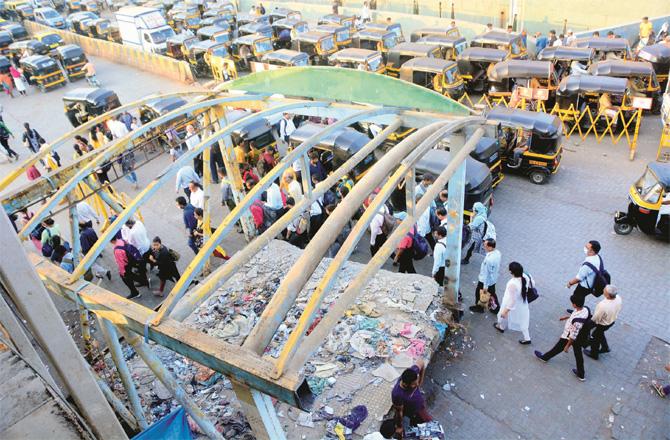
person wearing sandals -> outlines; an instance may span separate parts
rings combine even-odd
[[[498,321],[492,325],[501,333],[508,329],[522,332],[523,339],[519,340],[520,344],[526,345],[531,343],[531,339],[529,333],[529,308],[527,298],[529,279],[530,275],[525,275],[521,264],[517,262],[511,262],[508,267],[512,277],[507,283],[498,314]]]

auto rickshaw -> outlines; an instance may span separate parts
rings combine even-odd
[[[223,56],[213,55],[209,57],[209,62],[214,79],[219,82],[225,82],[225,81],[237,79],[238,76],[236,64],[233,58],[229,56]]]
[[[68,79],[71,81],[84,77],[86,72],[82,69],[88,60],[82,49],[77,45],[70,44],[62,46],[56,48],[54,58],[59,61],[61,65],[66,71]]]
[[[177,35],[170,37],[166,40],[167,50],[166,55],[173,58],[181,60],[183,59],[187,59],[191,46],[199,40],[195,37],[187,34],[177,34]]]
[[[233,41],[231,48],[232,56],[238,66],[241,64],[246,68],[248,68],[248,62],[253,61],[261,62],[260,61],[263,55],[274,50],[271,38],[261,35],[253,34],[240,37]]]
[[[405,81],[433,90],[438,93],[456,100],[463,96],[464,92],[464,83],[458,72],[458,68],[455,62],[437,58],[417,57],[406,62],[401,66],[399,78]]]
[[[563,128],[561,120],[556,116],[541,112],[528,111],[497,106],[491,109],[486,115],[487,122],[497,124],[501,159],[506,168],[527,175],[534,184],[542,184],[546,182],[549,176],[556,173],[560,166],[562,151],[562,140]]]
[[[350,127],[347,127],[342,129],[332,132],[321,139],[318,144],[314,146],[313,150],[319,154],[320,159],[328,174],[338,168],[370,142],[370,138],[364,134]],[[289,144],[294,148],[313,136],[327,128],[327,125],[318,124],[310,122],[302,123],[290,136]],[[372,152],[367,156],[353,168],[349,175],[355,182],[361,179],[369,169],[376,161],[376,155]]]
[[[366,23],[363,29],[370,30],[375,30],[385,32],[393,32],[395,35],[397,43],[402,43],[406,41],[403,33],[401,23]]]
[[[48,46],[37,40],[21,40],[13,43],[9,45],[8,50],[8,54],[13,57],[13,56],[17,55],[21,57],[25,51],[30,55],[48,55],[50,51]]]
[[[528,56],[526,47],[520,34],[503,32],[504,31],[489,31],[474,37],[470,44],[470,47],[478,47],[504,50],[508,53],[508,57],[512,59],[527,59]]]
[[[560,79],[573,73],[586,74],[588,69],[594,58],[595,54],[594,50],[589,48],[581,48],[566,46],[554,46],[544,48],[537,56],[537,61],[548,61],[552,62],[559,78]]]
[[[66,0],[66,4],[68,11],[72,12],[76,12],[81,11],[81,0]]]
[[[111,31],[112,27],[110,20],[99,18],[101,19],[89,20],[84,20],[80,22],[80,26],[85,35],[89,37],[94,38],[105,40],[109,40],[110,39],[109,35]]]
[[[65,44],[65,43],[61,36],[54,32],[50,32],[46,31],[48,32],[43,32],[35,34],[34,38],[42,43],[47,46],[50,51],[54,51],[57,48]]]
[[[0,54],[7,54],[9,51],[9,46],[12,44],[13,40],[12,36],[10,32],[5,30],[1,30],[3,31],[0,31]]]
[[[78,88],[69,91],[63,96],[64,110],[66,116],[74,128],[77,127],[96,117],[121,106],[118,96],[111,90],[100,88]]]
[[[89,20],[96,20],[100,18],[96,14],[92,12],[85,11],[71,14],[67,17],[66,22],[69,29],[74,32],[81,35],[86,35],[86,31],[82,30],[82,22]]]
[[[100,13],[100,7],[97,2],[98,1],[92,0],[80,0],[80,10],[83,11],[87,11],[97,13],[95,14]]]
[[[41,55],[32,55],[21,59],[20,65],[29,84],[36,85],[43,93],[51,88],[57,86],[66,85],[66,81],[61,70],[53,59],[47,56]]]
[[[300,11],[290,9],[286,8],[275,7],[268,15],[269,23],[272,24],[277,21],[285,19],[299,20],[298,21],[302,20],[302,16]]]
[[[410,39],[411,42],[416,42],[421,39],[430,36],[435,36],[457,38],[461,37],[459,30],[456,28],[448,28],[436,27],[434,28],[423,28],[416,30],[411,34]]]
[[[614,230],[617,235],[629,235],[636,227],[645,234],[670,243],[670,163],[656,162],[649,162],[642,176],[630,187],[628,196],[629,202],[627,212],[617,211],[614,220]]]
[[[27,19],[25,14],[29,14],[31,20],[33,17],[33,10],[30,4],[27,0],[11,0],[5,2],[5,9],[7,16],[10,20],[14,20],[21,21]]]
[[[290,48],[291,44],[291,39],[298,34],[303,32],[307,32],[309,29],[307,22],[295,19],[282,19],[276,20],[272,23],[273,37],[275,41],[275,45],[280,48]],[[287,35],[289,39],[285,39]]]
[[[589,37],[577,38],[570,45],[574,47],[595,49],[595,61],[617,58],[627,60],[632,60],[632,55],[630,45],[627,39],[623,38]]]
[[[609,76],[629,79],[632,93],[639,96],[644,96],[652,99],[651,112],[659,115],[661,106],[661,89],[652,65],[648,62],[636,61],[608,60],[598,62],[592,65],[589,69],[589,74],[597,76]]]
[[[456,61],[458,57],[467,47],[467,43],[464,37],[456,37],[436,35],[428,35],[416,41],[418,43],[432,44],[440,47],[441,51],[440,58],[447,60]]]
[[[5,56],[0,56],[0,74],[8,74],[11,63],[9,59]]]
[[[541,89],[548,90],[547,109],[554,105],[555,92],[559,83],[557,75],[551,62],[547,61],[536,61],[512,59],[497,63],[488,71],[488,75],[489,86],[487,94],[490,98],[510,98],[513,90],[515,86],[527,87],[533,89]]]
[[[309,66],[309,57],[306,53],[285,49],[280,49],[275,51],[267,53],[262,57],[261,62],[267,64],[284,67]]]
[[[560,83],[556,93],[556,109],[566,123],[570,124],[588,109],[592,115],[597,115],[600,111],[600,99],[603,94],[608,94],[609,101],[618,108],[623,110],[629,107],[630,101],[630,92],[627,79],[604,76],[597,76],[573,74],[563,78]],[[581,122],[585,129],[592,123],[586,115]]]
[[[231,43],[230,34],[229,29],[217,26],[207,26],[199,29],[196,34],[197,38],[203,41],[213,41],[217,43],[230,45]]]
[[[649,62],[651,63],[655,71],[658,82],[663,86],[668,80],[668,75],[670,71],[670,45],[662,43],[652,45],[643,47],[637,54],[638,60]]]
[[[12,24],[3,26],[3,30],[10,32],[11,35],[14,42],[15,42],[30,38],[29,37],[28,33],[24,26],[17,24]]]
[[[334,39],[334,35],[335,34],[317,31],[310,31],[297,35],[292,41],[292,49],[301,52],[307,53],[310,58],[310,63],[313,65],[326,65],[329,56],[337,51]]]
[[[355,16],[351,16],[339,14],[328,14],[318,19],[318,24],[335,24],[349,27],[352,32],[356,31],[355,22]]]
[[[496,187],[504,178],[502,171],[502,163],[500,151],[500,145],[498,139],[498,127],[491,125],[484,125],[485,135],[481,137],[474,149],[470,154],[470,157],[482,163],[488,167],[492,178],[492,187]],[[474,126],[467,126],[463,129],[466,140],[470,138],[478,127]],[[447,142],[446,149],[450,151],[450,146]]]
[[[439,46],[423,43],[418,43],[404,42],[406,43],[401,43],[389,50],[386,63],[386,74],[393,77],[398,78],[401,66],[412,58],[422,57],[435,58],[439,58],[441,53]]]
[[[270,19],[269,15],[265,15],[259,16],[246,13],[238,13],[236,16],[236,24],[238,28],[245,25],[249,23],[260,22],[270,25]]]
[[[232,25],[234,22],[234,16],[232,21],[227,19],[227,17],[223,16],[211,16],[209,17],[204,17],[200,23],[202,27],[211,26],[229,27],[232,35]]]
[[[388,52],[397,45],[396,35],[392,32],[376,30],[368,30],[364,29],[353,35],[352,46],[356,48],[378,51],[382,53],[386,60]]]
[[[273,30],[272,26],[266,23],[258,22],[252,22],[239,27],[238,30],[238,36],[241,37],[249,35],[257,34],[262,35],[266,37],[272,38],[274,37]]]
[[[196,32],[201,26],[201,19],[198,14],[198,16],[189,15],[188,13],[184,12],[180,12],[173,14],[172,18],[167,23],[174,29],[176,33],[179,33],[183,30],[190,30]]]
[[[170,97],[166,98],[158,98],[147,102],[142,105],[139,110],[139,120],[143,125],[187,104],[187,101],[181,97]],[[176,127],[178,131],[185,131],[185,124],[177,124],[180,126]]]
[[[366,49],[348,48],[339,51],[333,54],[329,58],[329,64],[332,65],[347,68],[383,74],[384,72],[384,65],[381,53],[377,51],[368,50]]]
[[[189,49],[188,60],[195,76],[199,78],[213,76],[212,73],[209,58],[212,54],[223,57],[228,56],[228,50],[227,45],[218,43],[210,40],[199,41],[192,44]]]
[[[315,30],[334,34],[335,38],[335,43],[338,49],[343,49],[351,46],[353,41],[352,36],[351,30],[346,26],[342,26],[334,24],[322,24],[316,26]]]
[[[268,146],[274,146],[276,142],[272,134],[272,127],[268,120],[264,118],[262,118],[233,131],[231,137],[235,145],[239,145],[245,141],[254,143],[256,149],[261,150]]]

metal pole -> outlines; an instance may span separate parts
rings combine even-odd
[[[212,177],[210,165],[211,157],[211,146],[207,146],[202,153],[203,157],[203,190],[204,194],[203,207],[203,227],[204,241],[208,240],[211,235],[211,204],[210,202],[212,182]],[[209,117],[209,112],[204,113],[204,125],[208,127],[210,122]],[[204,270],[208,272],[210,265],[211,259],[208,257]]]
[[[206,417],[202,411],[187,395],[185,391],[162,363],[159,358],[141,338],[131,331],[126,331],[122,326],[119,330],[126,340],[135,350],[160,381],[172,394],[202,431],[211,439],[215,439],[224,440],[223,436],[217,431],[215,425],[210,421]]]
[[[94,375],[97,385],[107,400],[114,410],[128,425],[135,432],[139,430],[138,423],[134,416],[130,413],[124,404],[114,393],[106,382],[91,368],[90,373]]]
[[[7,216],[0,216],[0,241],[4,250],[0,254],[0,273],[6,289],[19,311],[30,327],[36,339],[63,381],[64,385],[74,400],[82,414],[98,437],[106,439],[127,439],[126,435],[92,376],[86,363],[64,325],[59,313],[35,271],[28,261],[26,254]]]
[[[248,386],[231,381],[236,396],[244,414],[253,431],[254,435],[257,440],[285,440],[286,437],[280,422],[278,418],[271,398],[259,391],[249,388]]]
[[[187,293],[181,301],[176,305],[171,317],[179,321],[183,321],[200,304],[208,298],[218,285],[222,284],[254,255],[283,230],[289,222],[299,215],[312,204],[313,200],[305,198],[279,219],[262,234],[250,243],[243,249],[233,254],[226,264],[219,267],[203,282],[195,289]],[[351,171],[353,167],[375,150],[387,137],[401,126],[402,119],[398,118],[348,160],[314,188],[312,193],[313,197],[319,197],[338,182],[340,178]]]
[[[447,254],[445,264],[444,291],[443,303],[451,310],[457,310],[458,302],[458,295],[460,287],[460,273],[461,259],[463,215],[466,177],[466,165],[464,161],[457,169],[448,184],[448,199],[447,208],[448,212],[447,219],[447,241],[446,248]],[[456,149],[464,143],[464,138],[460,137],[457,141]],[[457,312],[453,314],[457,319],[460,313]]]
[[[144,415],[141,401],[134,383],[129,369],[124,357],[116,330],[113,324],[105,318],[98,317],[99,326],[106,343],[109,348],[111,356],[124,386],[132,412],[139,425],[141,430],[145,430],[149,426]]]

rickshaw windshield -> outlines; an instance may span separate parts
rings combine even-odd
[[[263,40],[257,41],[254,44],[255,49],[257,53],[263,53],[271,51],[273,49],[271,40],[267,39]]]
[[[98,23],[98,27],[100,31],[105,31],[109,29],[110,27],[110,23],[108,22],[100,22],[102,23]]]
[[[383,45],[386,50],[388,50],[396,46],[397,44],[397,40],[395,36],[391,36],[393,37],[388,37],[383,39]]]
[[[664,188],[655,174],[650,169],[646,169],[645,172],[635,184],[635,187],[641,199],[645,202],[655,204],[659,201]]]
[[[328,52],[334,49],[335,48],[334,41],[333,37],[331,36],[321,39],[319,43],[322,51],[324,52]]]
[[[213,49],[212,50],[211,55],[214,56],[221,57],[223,58],[228,56],[228,50],[224,47],[217,47]]]
[[[348,40],[350,37],[350,32],[347,28],[347,30],[343,30],[336,33],[338,41],[340,41],[340,42]]]
[[[305,23],[299,23],[301,24],[296,24],[294,27],[294,31],[298,33],[306,32],[308,29],[308,25]]]
[[[300,67],[303,66],[307,66],[308,64],[308,58],[304,57],[305,58],[299,58],[294,61],[293,65],[296,66]]]
[[[214,41],[218,43],[225,43],[229,41],[231,39],[230,38],[228,33],[219,33],[221,34],[216,34],[214,37]]]
[[[381,56],[377,56],[370,58],[368,61],[368,67],[369,71],[375,72],[380,68],[382,61],[382,60]]]
[[[151,33],[151,37],[155,45],[156,44],[160,44],[166,42],[167,39],[173,36],[174,36],[174,31],[170,28],[166,29],[165,29],[158,31],[156,31]]]
[[[447,84],[451,84],[456,82],[459,79],[457,71],[457,67],[458,66],[454,65],[453,66],[449,68],[444,71],[445,81]]]
[[[42,42],[48,45],[58,43],[62,41],[61,37],[55,34],[52,34],[42,37]]]

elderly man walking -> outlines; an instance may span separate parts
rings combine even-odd
[[[596,360],[599,358],[599,354],[606,353],[610,351],[605,334],[606,331],[613,326],[622,308],[622,300],[618,292],[617,286],[612,285],[607,285],[604,290],[604,299],[597,304],[591,320],[595,326],[590,343],[590,350],[585,348],[584,354]]]
[[[480,303],[481,295],[489,296],[495,300],[495,307],[490,311],[497,313],[499,306],[499,302],[496,293],[496,284],[499,277],[499,272],[501,259],[501,255],[500,251],[496,249],[496,240],[489,238],[484,241],[484,247],[486,255],[481,264],[475,294],[475,305],[468,307],[473,312],[480,313],[484,313],[485,309]]]

